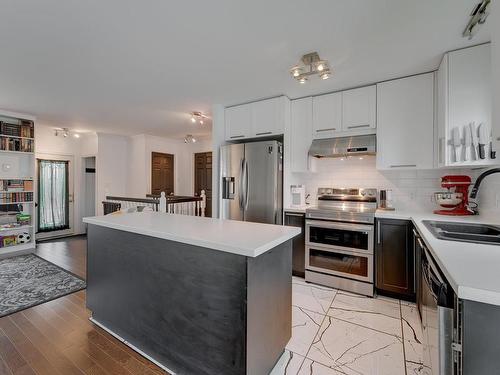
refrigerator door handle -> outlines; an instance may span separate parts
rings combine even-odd
[[[241,159],[240,163],[239,184],[239,192],[238,196],[239,200],[239,206],[241,211],[245,210],[244,209],[244,166],[245,160]]]
[[[249,178],[248,167],[248,163],[245,158],[244,162],[244,166],[245,182],[245,199],[244,208],[246,211],[248,207],[249,195]]]

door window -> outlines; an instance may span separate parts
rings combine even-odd
[[[368,277],[368,258],[366,257],[329,251],[314,249],[309,249],[309,264],[314,267],[337,272],[365,277]]]
[[[68,167],[69,161],[45,160],[38,159],[38,232],[46,232],[69,229],[69,188],[68,175],[69,171]]]
[[[359,249],[368,250],[368,232],[354,231],[343,229],[330,228],[315,226],[310,226],[309,233],[309,241],[313,243]]]

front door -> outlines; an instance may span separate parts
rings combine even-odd
[[[195,153],[195,174],[194,178],[195,182],[194,191],[195,195],[199,196],[201,194],[201,190],[205,190],[206,198],[206,203],[205,216],[211,217],[212,205],[212,152],[205,152],[201,153]]]
[[[57,236],[68,235],[73,233],[73,204],[72,157],[68,157],[53,155],[39,155],[37,162],[37,174],[38,178],[37,195],[37,238],[42,239]]]
[[[151,194],[155,194],[159,195],[163,190],[167,195],[174,194],[174,155],[170,154],[160,153],[156,152],[152,152],[152,163]]]

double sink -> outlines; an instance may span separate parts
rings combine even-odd
[[[423,223],[426,227],[436,238],[444,240],[467,242],[474,243],[485,244],[500,245],[500,226],[479,224],[437,221],[424,220]]]

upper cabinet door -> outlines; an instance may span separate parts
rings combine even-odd
[[[226,140],[235,140],[244,138],[249,137],[251,133],[252,117],[252,109],[251,104],[242,105],[226,108],[225,111],[225,136]]]
[[[313,139],[322,138],[329,138],[334,136],[336,132],[341,131],[342,125],[342,92],[313,97]]]
[[[376,128],[376,85],[344,91],[342,93],[342,131],[348,131],[361,130],[365,129]]]
[[[377,84],[377,169],[384,169],[433,169],[433,154],[434,148],[433,144],[434,132],[434,73],[419,75]]]
[[[489,139],[492,132],[492,81],[491,48],[489,43],[477,46],[463,49],[448,53],[448,93],[444,98],[439,97],[438,101],[444,101],[444,105],[448,104],[447,113],[447,124],[445,124],[445,135],[447,139],[447,146],[446,159],[447,165],[485,165],[498,163],[500,159],[491,159],[489,147]],[[484,159],[477,158],[476,152],[472,152],[469,140],[470,136],[465,134],[470,131],[469,123],[475,123],[474,129],[477,136],[484,135],[485,150]],[[459,132],[461,143],[458,147],[454,146],[452,134]],[[482,132],[478,128],[481,123]]]
[[[299,99],[291,101],[291,115],[290,138],[290,166],[291,172],[305,172],[309,171],[309,160],[308,153],[312,140],[312,100],[311,96],[306,98]]]
[[[284,130],[285,113],[285,97],[279,97],[252,103],[252,136],[265,136],[283,134]]]

